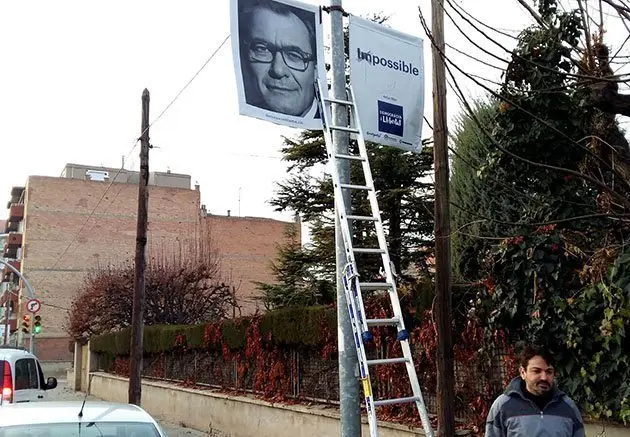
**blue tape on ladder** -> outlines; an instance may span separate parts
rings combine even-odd
[[[362,313],[358,307],[357,310],[357,318],[361,324],[363,321],[363,317]]]
[[[372,340],[373,340],[373,336],[371,332],[370,331],[366,331],[362,333],[362,337],[364,344]]]

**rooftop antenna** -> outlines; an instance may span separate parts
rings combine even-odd
[[[126,156],[122,155],[122,159],[121,168],[124,169],[125,165],[125,157]]]
[[[241,217],[241,188],[243,188],[239,186],[238,191],[238,216]]]

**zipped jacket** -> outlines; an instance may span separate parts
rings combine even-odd
[[[490,410],[486,424],[485,437],[585,437],[583,421],[580,413],[573,400],[554,386],[551,399],[545,407],[541,410],[534,401],[526,397],[521,388],[523,381],[520,376],[511,381],[505,392],[495,400]]]

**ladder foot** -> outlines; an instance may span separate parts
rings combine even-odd
[[[404,330],[399,331],[397,335],[397,340],[400,341],[404,341],[409,339],[409,335],[408,331],[403,329]]]
[[[369,342],[373,340],[373,336],[371,332],[370,331],[366,331],[362,333],[362,339],[364,344]]]

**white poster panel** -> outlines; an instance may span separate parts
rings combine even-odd
[[[231,0],[231,38],[240,114],[295,128],[322,130],[322,123],[315,92],[316,78],[326,85],[326,75],[320,7],[291,0]]]
[[[424,79],[423,42],[421,38],[402,33],[373,22],[350,15],[349,24],[349,35],[350,79],[365,140],[419,153],[421,149],[421,134],[424,106]]]

